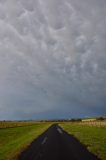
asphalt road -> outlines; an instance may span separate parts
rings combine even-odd
[[[61,128],[57,125],[52,125],[49,129],[40,136],[34,141],[31,144],[25,151],[20,154],[19,159],[20,160],[99,160],[98,158],[89,152],[87,150],[84,145],[83,145],[76,139],[72,136],[71,136],[67,133]]]

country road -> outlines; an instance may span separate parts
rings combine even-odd
[[[46,131],[34,141],[31,144],[25,151],[20,154],[19,159],[20,160],[99,160],[97,157],[87,151],[87,149],[76,139],[72,136],[71,136],[67,133],[61,128],[56,124],[57,125],[53,125]]]

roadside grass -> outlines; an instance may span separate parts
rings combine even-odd
[[[3,128],[12,128],[22,126],[26,126],[33,125],[37,123],[38,123],[40,122],[32,121],[0,121],[0,129]]]
[[[60,126],[70,134],[75,136],[76,138],[80,140],[80,142],[84,144],[90,152],[91,152],[99,157],[100,159],[105,160],[106,160],[106,127],[102,127],[90,126],[85,126],[84,124],[84,126],[77,123],[63,122],[65,123],[60,123]]]
[[[30,126],[26,126],[11,128],[0,129],[0,160],[16,160],[20,152],[21,152],[35,139],[47,129],[51,124],[52,123],[37,123],[34,125]]]

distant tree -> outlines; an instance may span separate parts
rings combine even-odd
[[[73,122],[77,121],[73,118],[69,121]]]
[[[101,121],[105,119],[102,117],[98,117],[97,120],[101,120]]]
[[[79,118],[80,119],[76,119],[76,121],[81,122],[83,120]]]

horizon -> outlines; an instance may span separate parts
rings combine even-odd
[[[82,120],[91,119],[102,118],[100,117],[106,118],[105,114],[104,116],[102,115],[98,115],[100,116],[95,116],[89,117],[91,116],[79,117],[75,117],[77,118],[73,117],[61,118],[50,118],[46,119],[48,118],[42,119],[0,119],[1,123],[3,121],[7,122],[11,121],[9,122],[15,122],[16,120],[16,122],[20,121],[20,122],[24,121],[28,122],[26,121],[39,121],[37,122],[42,121],[56,121],[69,120],[69,121],[72,120],[80,120],[78,119]]]

